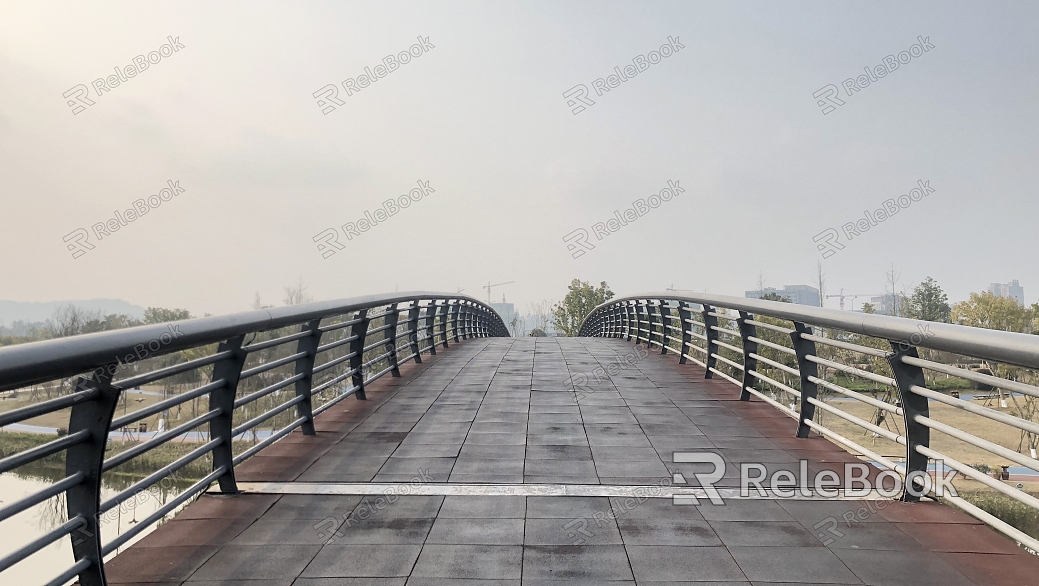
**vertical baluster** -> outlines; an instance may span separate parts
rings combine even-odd
[[[220,344],[217,352],[231,352],[230,356],[214,364],[212,382],[223,379],[225,383],[222,387],[211,391],[209,397],[209,410],[220,409],[222,413],[209,423],[210,437],[214,439],[220,438],[224,441],[213,450],[213,467],[214,471],[222,466],[226,467],[225,473],[218,478],[220,492],[230,494],[238,493],[234,473],[232,441],[231,433],[233,425],[234,403],[241,373],[248,354],[242,347],[245,336],[238,336]]]
[[[671,321],[671,312],[666,300],[662,299],[659,302],[659,310],[661,322],[661,354],[666,356],[669,342],[668,336],[670,332],[669,326]]]
[[[929,418],[928,399],[911,391],[911,386],[927,387],[923,371],[920,367],[906,364],[901,360],[903,356],[919,358],[917,348],[905,342],[892,341],[893,354],[889,355],[888,362],[892,369],[899,393],[904,414],[904,428],[906,432],[906,480],[902,500],[912,502],[919,501],[920,497],[910,493],[908,489],[910,482],[914,484],[918,493],[922,492],[923,483],[916,479],[922,475],[927,475],[928,457],[918,452],[917,446],[929,447],[929,428],[914,419],[918,415]]]
[[[353,372],[352,377],[352,386],[357,388],[355,396],[357,400],[366,400],[365,388],[365,379],[363,369],[363,350],[366,344],[367,333],[371,320],[369,316],[370,308],[366,308],[359,311],[356,319],[360,320],[351,327],[351,337],[357,336],[349,345],[350,351],[353,355],[350,360],[350,367]]]
[[[297,353],[306,352],[305,356],[297,360],[295,364],[295,375],[305,375],[295,383],[296,395],[305,397],[296,407],[297,417],[306,417],[306,421],[301,425],[303,435],[315,435],[313,420],[312,393],[313,384],[312,379],[317,350],[322,336],[320,329],[321,320],[317,319],[310,322],[302,327],[302,331],[310,331],[310,336],[299,339],[297,347]]]
[[[750,373],[757,370],[757,359],[751,355],[758,353],[758,344],[749,338],[756,337],[756,327],[752,324],[747,322],[754,317],[746,311],[739,311],[739,317],[737,323],[741,338],[741,343],[743,351],[743,357],[744,373],[740,401],[749,401],[751,396],[748,388],[755,384],[755,379]]]
[[[687,321],[692,319],[692,313],[689,308],[685,303],[680,301],[678,307],[678,312],[682,336],[681,354],[679,360],[680,365],[687,363],[687,356],[692,356],[692,337],[690,333],[692,325]]]
[[[702,304],[702,318],[705,325],[705,331],[707,355],[705,360],[706,368],[705,378],[713,378],[712,368],[716,368],[717,360],[716,356],[719,352],[719,346],[717,345],[718,333],[714,328],[718,325],[718,318],[710,314],[715,310],[710,305]]]
[[[810,377],[818,378],[818,366],[815,362],[811,362],[807,357],[816,355],[816,347],[814,341],[803,339],[802,334],[812,335],[812,328],[800,322],[794,322],[795,331],[790,334],[796,355],[800,377],[800,413],[797,437],[806,439],[811,431],[806,422],[814,419],[815,405],[809,402],[809,398],[815,399],[817,395],[817,385],[808,378]]]
[[[384,325],[391,326],[385,330],[386,334],[386,342],[383,347],[384,351],[389,353],[387,358],[391,371],[391,376],[395,378],[400,377],[399,366],[397,359],[396,343],[397,341],[397,327],[400,310],[397,303],[392,303],[384,316]]]
[[[409,351],[414,354],[414,362],[422,364],[421,355],[420,344],[418,340],[419,334],[418,322],[420,313],[423,308],[419,306],[419,301],[415,300],[408,316],[408,330],[410,330],[409,339]]]

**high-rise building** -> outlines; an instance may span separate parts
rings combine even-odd
[[[989,288],[989,292],[997,297],[1010,298],[1016,300],[1021,306],[1025,305],[1024,291],[1018,280],[1014,279],[1008,283],[992,283]]]
[[[813,287],[805,285],[787,285],[782,289],[778,289],[767,287],[762,290],[745,291],[745,297],[759,299],[771,293],[779,296],[793,303],[814,306],[820,306],[820,297],[819,290]]]

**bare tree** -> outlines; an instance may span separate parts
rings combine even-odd
[[[763,274],[760,270],[757,279],[757,290],[759,293],[759,295],[764,295],[765,286],[766,282]]]
[[[901,272],[896,269],[892,262],[890,270],[886,271],[886,279],[885,292],[890,296],[891,302],[891,315],[896,316],[904,316],[905,312],[905,303],[907,288],[903,286],[899,287]]]
[[[552,312],[552,302],[546,299],[528,304],[528,311],[533,318],[532,330],[537,329],[546,330],[550,321]]]
[[[817,286],[819,293],[819,306],[824,307],[825,291],[825,273],[822,266],[821,261],[817,261]]]
[[[93,321],[100,321],[102,318],[100,309],[92,310],[85,310],[76,306],[71,304],[58,306],[53,315],[51,321],[51,332],[53,337],[62,337],[71,336],[83,333],[84,326]]]
[[[313,300],[312,296],[308,293],[306,288],[303,283],[302,278],[299,278],[298,282],[296,285],[285,288],[285,294],[284,303],[287,305],[299,305],[312,302]]]

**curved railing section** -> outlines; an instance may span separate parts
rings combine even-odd
[[[762,300],[704,294],[683,295],[670,291],[615,298],[595,308],[582,323],[580,336],[618,337],[659,348],[662,354],[674,353],[682,364],[690,360],[704,369],[706,379],[717,377],[738,386],[741,400],[761,399],[797,421],[790,431],[804,439],[812,430],[854,453],[898,474],[904,487],[903,500],[918,500],[930,485],[929,469],[942,465],[1038,511],[1039,499],[986,473],[984,467],[961,462],[940,450],[984,454],[1039,472],[1035,449],[1039,438],[1037,373],[1039,366],[1039,336]],[[947,496],[943,499],[980,519],[1034,551],[1039,551],[1039,541],[959,496]],[[982,398],[993,406],[960,398],[958,392],[942,392],[943,388],[954,388],[945,381],[964,382],[989,395]],[[858,432],[864,440],[848,438]]]
[[[500,316],[486,304],[466,296],[411,291],[159,324],[0,348],[0,391],[14,390],[48,398],[0,414],[0,428],[43,416],[68,422],[57,438],[0,458],[0,473],[59,458],[65,469],[64,477],[43,489],[0,507],[0,532],[5,521],[51,499],[64,497],[67,516],[42,536],[0,559],[0,577],[3,571],[61,539],[71,538],[75,563],[48,583],[57,586],[77,577],[81,586],[105,586],[104,559],[216,482],[223,493],[236,493],[235,466],[298,428],[313,436],[315,416],[350,396],[365,400],[365,386],[385,375],[400,376],[399,366],[409,360],[421,363],[423,354],[467,338],[510,335]],[[193,471],[190,485],[130,529],[104,542],[99,518],[182,471]],[[102,499],[102,480],[121,474],[135,480],[117,493]],[[159,467],[137,465],[140,458],[152,456],[170,461]]]

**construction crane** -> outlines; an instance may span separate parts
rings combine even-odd
[[[857,297],[883,297],[885,294],[845,294],[842,287],[840,294],[832,295],[826,295],[826,298],[840,298],[840,306],[841,310],[845,310],[845,298],[852,298],[852,309],[854,309],[854,302]]]
[[[488,303],[491,303],[491,288],[503,285],[512,284],[516,281],[509,281],[511,282],[506,282],[495,284],[491,284],[489,281],[487,286],[481,286],[487,290],[488,298]]]

